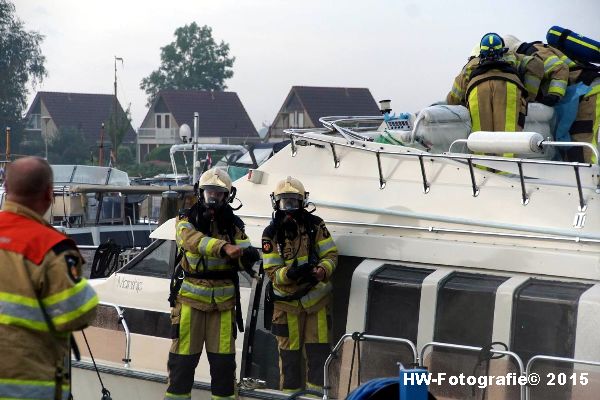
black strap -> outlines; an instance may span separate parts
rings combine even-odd
[[[565,48],[565,42],[570,34],[572,33],[572,31],[568,29],[564,29],[560,36],[559,36],[557,44],[560,48]]]
[[[183,250],[179,249],[178,253],[175,259],[175,267],[171,276],[170,285],[170,293],[168,299],[170,307],[175,307],[176,303],[177,296],[181,287],[183,280],[183,271],[180,262],[183,256]]]
[[[521,44],[518,48],[516,52],[520,54],[524,54],[530,56],[537,52],[538,51],[536,47],[534,46],[537,44],[542,44],[542,42],[538,41],[537,41],[529,43],[525,42]]]
[[[497,61],[485,62],[481,63],[474,69],[469,78],[471,80],[477,76],[481,75],[491,70],[496,69],[502,72],[507,73],[513,74],[519,76],[516,68],[508,62],[500,60],[501,61]]]

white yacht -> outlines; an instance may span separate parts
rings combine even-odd
[[[333,334],[337,352],[327,361],[324,399],[343,399],[353,387],[375,377],[398,376],[398,363],[423,365],[433,374],[491,376],[541,377],[540,384],[471,386],[431,383],[428,390],[439,399],[524,399],[555,400],[597,399],[600,388],[600,347],[597,337],[600,324],[600,172],[599,165],[556,161],[555,151],[566,144],[547,139],[553,110],[532,105],[524,133],[470,132],[469,113],[457,106],[432,106],[416,115],[322,118],[323,128],[289,131],[292,143],[248,175],[233,183],[244,206],[239,212],[253,245],[260,248],[261,233],[271,218],[270,194],[276,182],[290,175],[302,180],[319,215],[325,220],[341,254],[334,277]],[[97,320],[85,331],[104,385],[114,398],[161,399],[165,389],[169,333],[168,281],[176,254],[173,219],[151,233],[155,241],[128,265],[108,278],[93,282],[102,302]],[[245,283],[241,293],[246,329],[236,340],[240,398],[281,399],[288,397],[275,390],[279,379],[275,339],[263,328],[260,280]],[[75,398],[98,398],[101,386],[81,335],[77,335],[84,360],[74,363],[73,390]],[[196,372],[193,399],[210,399],[208,368],[204,356]],[[253,389],[258,379],[265,382],[265,388]],[[513,154],[502,157],[482,154]]]

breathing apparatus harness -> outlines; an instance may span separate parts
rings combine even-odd
[[[305,296],[319,282],[312,274],[312,269],[319,263],[319,258],[315,248],[317,230],[320,219],[312,214],[316,209],[313,203],[307,202],[308,194],[307,192],[302,203],[302,207],[290,213],[280,209],[272,193],[271,198],[274,210],[272,214],[272,220],[269,226],[265,231],[267,235],[271,234],[271,240],[276,239],[277,245],[277,250],[281,254],[285,246],[285,239],[294,240],[298,235],[303,233],[301,228],[304,228],[304,233],[308,234],[308,263],[302,266],[303,271],[298,283],[304,286],[295,293],[285,296],[280,296],[274,292],[272,280],[268,280],[265,291],[264,318],[264,323],[265,329],[270,329],[275,301],[291,301],[298,300]],[[297,255],[299,252],[302,241],[300,240],[298,246],[292,257],[294,261],[292,265],[297,265]],[[312,210],[305,209],[312,204]],[[265,274],[261,266],[260,274]]]
[[[198,201],[189,209],[183,211],[180,215],[187,218],[197,231],[210,235],[214,233],[225,234],[230,244],[235,244],[236,227],[244,233],[244,222],[232,212],[241,208],[242,204],[236,208],[231,208],[230,203],[234,202],[236,191],[233,186],[230,195],[217,207],[207,205],[204,200],[203,191],[196,184],[194,188]],[[206,257],[202,256],[195,267],[196,272],[192,273],[182,270],[181,261],[185,252],[184,248],[179,248],[175,261],[175,267],[171,277],[169,301],[171,307],[175,307],[178,293],[185,278],[213,280],[232,280],[235,290],[235,304],[236,324],[240,332],[244,332],[244,326],[241,308],[239,278],[237,264],[230,263],[230,268],[222,271],[209,271],[206,262]],[[256,273],[251,268],[260,257],[258,251],[252,247],[245,249],[240,259],[245,271],[253,277]],[[216,232],[211,232],[212,222],[216,222]]]

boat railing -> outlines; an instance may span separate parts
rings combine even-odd
[[[334,360],[338,359],[344,344],[350,340],[357,342],[372,342],[390,344],[398,344],[406,346],[410,349],[410,355],[412,358],[410,363],[414,364],[418,364],[418,355],[416,347],[410,340],[402,338],[388,337],[355,332],[352,334],[344,334],[337,342],[324,364],[324,375],[323,398],[324,400],[336,398],[332,396],[332,375],[329,371]],[[353,379],[353,372],[351,368],[349,379],[350,383]],[[352,359],[352,367],[354,364],[355,355],[353,350]],[[361,350],[359,349],[357,356],[360,364],[360,354]],[[360,377],[359,364],[357,367],[357,372]],[[332,374],[339,377],[340,375],[338,370],[338,374]],[[362,382],[358,382],[359,386]]]
[[[439,342],[428,342],[422,348],[420,354],[420,359],[421,365],[425,366],[424,363],[426,351],[430,348],[438,347],[453,350],[458,350],[470,352],[475,352],[480,354],[484,351],[488,352],[492,355],[499,355],[506,356],[511,359],[514,360],[518,369],[519,377],[523,376],[527,377],[524,365],[521,359],[516,353],[506,350],[500,350],[492,348],[487,348],[455,344]],[[526,395],[525,389],[527,385],[520,385],[520,399],[524,400]]]
[[[131,334],[124,316],[123,311],[118,305],[111,303],[100,301],[99,304],[103,306],[110,307],[114,308],[116,310],[118,318],[118,323],[122,324],[125,334],[125,351],[124,358],[121,360],[125,363],[124,366],[125,368],[129,368],[131,360],[130,356]]]
[[[596,361],[592,361],[570,358],[541,355],[536,355],[527,362],[526,368],[526,372],[529,381],[534,373],[532,373],[533,366],[536,362],[543,361],[547,361],[570,364],[574,365],[577,364],[600,367],[600,362]],[[564,375],[565,382],[558,381],[561,374],[556,374],[555,378],[557,379],[556,386],[563,386],[571,382],[572,382],[574,386],[578,385],[582,386],[586,386],[588,382],[588,377],[582,375],[584,373],[574,374],[569,376]],[[525,399],[530,400],[531,396],[531,389],[529,385],[527,385],[526,390]],[[548,382],[542,380],[537,383],[545,385]],[[537,378],[543,379],[548,377],[541,377],[536,373]]]
[[[474,154],[450,153],[429,153],[418,149],[401,147],[399,150],[387,148],[380,144],[365,140],[363,135],[356,133],[350,134],[347,128],[340,128],[337,124],[341,121],[352,121],[352,117],[336,117],[334,121],[323,119],[325,128],[315,129],[287,129],[283,131],[290,136],[292,156],[297,156],[298,146],[305,146],[311,144],[316,144],[321,147],[329,146],[331,150],[335,169],[339,167],[341,161],[336,152],[336,147],[341,147],[356,151],[371,153],[375,155],[379,179],[379,189],[385,189],[387,183],[383,175],[381,156],[389,156],[403,158],[417,158],[419,162],[422,181],[423,191],[426,195],[430,191],[431,183],[427,176],[425,166],[425,159],[437,159],[458,161],[468,165],[472,195],[476,198],[480,192],[480,187],[476,184],[475,169],[478,161],[483,161],[516,164],[520,183],[521,195],[521,203],[526,206],[529,202],[529,196],[527,191],[523,166],[528,164],[539,165],[550,165],[573,169],[579,200],[578,211],[583,212],[588,208],[583,193],[580,171],[583,168],[592,168],[593,164],[587,163],[521,158],[513,158]],[[345,144],[339,137],[330,136],[338,131],[346,140]],[[358,121],[365,121],[368,117],[354,117]],[[596,191],[600,191],[600,183],[596,183]],[[369,117],[375,119],[379,117]]]

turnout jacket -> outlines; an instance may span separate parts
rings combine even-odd
[[[226,244],[234,244],[246,249],[250,244],[250,240],[241,228],[235,224],[233,218],[236,218],[231,211],[231,219],[222,231],[219,227],[217,220],[211,221],[206,221],[208,228],[202,228],[206,231],[198,230],[188,216],[183,215],[178,217],[176,225],[176,235],[177,245],[183,252],[181,266],[187,275],[183,281],[177,298],[179,302],[187,304],[201,311],[228,310],[233,308],[236,300],[234,282],[230,279],[211,279],[195,278],[188,275],[206,272],[240,271],[244,269],[241,259],[237,260],[231,260],[227,258],[222,250]]]
[[[274,301],[274,309],[294,313],[306,312],[311,313],[318,311],[328,304],[332,288],[330,280],[337,264],[338,254],[337,248],[322,219],[304,211],[304,220],[298,223],[299,234],[292,240],[284,237],[283,230],[273,222],[264,230],[262,239],[263,267],[272,282],[273,291],[276,296],[284,297],[296,294],[306,289],[306,284],[299,284],[287,277],[287,272],[297,259],[297,266],[304,266],[308,268],[319,266],[324,268],[326,276],[298,300],[284,301],[278,300]]]
[[[65,360],[69,356],[69,340],[71,331],[83,329],[94,318],[98,299],[96,293],[81,275],[83,260],[75,244],[64,235],[50,226],[35,212],[21,205],[6,200],[0,214],[0,339],[0,398],[23,399],[66,399],[70,392]]]
[[[548,45],[538,42],[532,43],[525,43],[519,47],[519,52],[528,55],[538,56],[543,63],[544,74],[541,86],[541,91],[538,96],[538,100],[545,95],[552,94],[562,98],[565,94],[569,78],[569,68],[568,64],[564,62],[567,58],[562,52]]]
[[[488,80],[503,80],[513,83],[525,93],[528,101],[533,101],[537,97],[543,75],[543,64],[540,58],[531,56],[516,54],[509,52],[502,57],[497,63],[493,63],[481,66],[479,57],[472,58],[463,68],[461,72],[455,79],[451,90],[447,97],[447,103],[454,105],[466,105],[470,90],[482,82]]]

